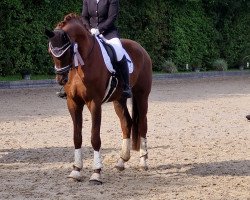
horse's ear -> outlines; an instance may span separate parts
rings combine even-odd
[[[45,33],[48,38],[50,38],[54,37],[55,33],[54,35],[54,32],[47,29],[45,29]]]

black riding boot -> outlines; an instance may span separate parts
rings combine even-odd
[[[123,96],[126,98],[130,98],[132,97],[132,93],[130,88],[129,85],[129,71],[127,61],[125,56],[124,56],[121,61],[117,62],[118,66],[122,76],[123,82],[124,80],[123,92]]]

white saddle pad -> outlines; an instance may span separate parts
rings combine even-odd
[[[109,57],[107,52],[105,48],[98,37],[96,37],[97,40],[101,49],[104,61],[106,66],[108,70],[112,73],[116,72],[111,62],[110,57]],[[125,55],[128,61],[127,60],[129,71],[129,73],[132,73],[134,68],[133,65],[133,63],[130,57],[125,50],[124,48]]]

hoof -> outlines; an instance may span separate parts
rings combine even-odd
[[[246,116],[247,120],[249,120],[250,122],[250,115],[248,115]]]
[[[144,156],[140,157],[140,169],[144,171],[147,171],[148,170],[148,166],[146,160],[147,160],[147,156]]]
[[[92,185],[102,185],[102,181],[96,180],[89,180],[89,184]]]
[[[140,166],[140,170],[145,171],[147,171],[149,169],[148,166]]]
[[[78,171],[73,170],[68,177],[69,178],[71,178],[77,181],[81,181],[82,179],[80,172]]]
[[[125,162],[121,157],[116,164],[115,167],[117,170],[122,171],[125,169]]]
[[[89,184],[92,185],[102,185],[101,177],[100,173],[93,173],[89,181]]]
[[[124,166],[120,166],[116,165],[115,167],[118,171],[122,171],[126,169],[125,168]]]

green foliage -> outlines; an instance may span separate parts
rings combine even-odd
[[[217,71],[226,71],[228,69],[228,65],[226,61],[223,59],[216,59],[212,64],[213,69]]]
[[[161,70],[160,66],[162,62],[163,62],[168,50],[167,46],[168,30],[168,4],[164,1],[157,1],[153,2],[148,0],[144,1],[126,1],[124,0],[120,2],[121,9],[120,13],[118,26],[122,37],[129,38],[138,42],[148,51],[153,61],[154,69],[157,70]]]
[[[164,61],[162,65],[162,70],[165,72],[170,73],[174,73],[178,72],[177,68],[173,61],[167,60],[168,61]]]
[[[225,20],[225,23],[223,31],[224,39],[224,44],[225,48],[223,50],[224,56],[225,58],[231,66],[239,66],[241,62],[242,59],[246,56],[250,54],[250,25],[250,14],[246,15],[244,15],[240,13],[238,17],[236,19],[232,20],[229,19]]]
[[[220,53],[220,57],[224,58],[228,63],[230,68],[237,68],[241,65],[242,59],[246,56],[250,54],[250,33],[249,35],[250,29],[250,14],[249,10],[250,6],[250,1],[246,0],[237,0],[239,1],[231,0],[203,0],[205,7],[207,15],[208,15],[212,18],[214,22],[214,26],[217,30],[219,34],[219,37],[217,41],[218,49]]]
[[[129,38],[138,42],[148,51],[153,61],[153,68],[156,72],[162,70],[161,67],[165,60],[172,60],[177,66],[179,71],[185,70],[186,63],[193,68],[200,67],[204,70],[213,70],[212,64],[215,59],[221,58],[225,59],[231,68],[241,63],[243,59],[250,54],[250,33],[249,35],[250,14],[249,10],[250,4],[249,0],[241,0],[237,1],[231,0],[160,0],[156,1],[148,0],[120,0],[120,13],[117,24],[122,37]],[[45,27],[51,29],[68,13],[73,12],[80,14],[82,7],[82,1],[70,1],[62,0],[59,4],[57,0],[1,0],[0,3],[0,76],[15,74],[19,73],[23,70],[29,70],[34,74],[50,74],[53,65],[50,57],[47,52],[48,42],[44,34]]]
[[[37,1],[31,0],[2,0],[0,3],[0,21],[1,25],[0,36],[0,75],[4,76],[8,74],[15,74],[20,73],[24,70],[28,70],[36,74],[43,74],[51,72],[52,64],[51,59],[48,54],[47,39],[44,35],[44,31],[45,27],[53,29],[58,22],[62,19],[64,15],[70,12],[79,12],[81,8],[81,2],[77,1],[60,1],[60,5],[57,0],[41,0]]]
[[[206,17],[201,3],[192,2],[187,4],[179,5],[172,5],[172,14],[173,18],[170,23],[170,49],[170,58],[174,60],[174,62],[178,64],[180,70],[185,70],[185,65],[186,63],[190,64],[194,68],[198,67],[207,66],[208,61],[219,56],[218,47],[216,43],[218,36],[218,32],[214,29],[212,20],[210,18]]]

